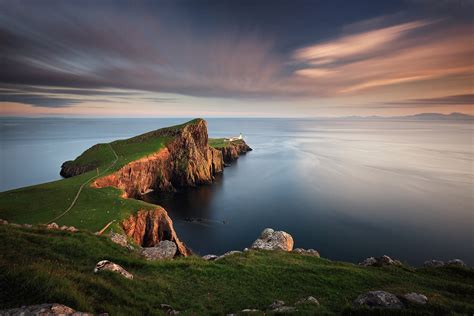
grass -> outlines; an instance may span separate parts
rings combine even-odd
[[[226,147],[231,144],[235,144],[234,145],[244,142],[241,140],[237,140],[229,141],[224,138],[209,138],[208,142],[210,146],[217,149],[220,148]]]
[[[196,119],[183,124],[161,129],[123,140],[114,141],[109,144],[98,144],[91,147],[74,160],[73,164],[80,166],[92,166],[93,170],[77,176],[48,183],[13,190],[0,193],[0,218],[16,223],[26,223],[33,224],[46,223],[58,216],[68,208],[81,185],[96,174],[102,172],[111,165],[115,158],[111,148],[118,154],[118,161],[104,175],[117,170],[128,163],[156,152],[163,148],[173,139],[173,135],[187,125],[197,122],[201,119]],[[132,199],[122,199],[120,190],[112,188],[95,189],[86,184],[73,209],[56,222],[61,225],[70,225],[80,228],[96,231],[103,227],[110,221],[123,218],[139,209],[154,209],[155,205]]]
[[[170,261],[149,262],[139,258],[136,254],[112,243],[106,237],[98,237],[86,232],[73,233],[36,228],[30,229],[1,225],[0,230],[0,309],[47,302],[59,302],[85,312],[107,312],[113,315],[160,315],[159,304],[168,304],[188,315],[220,315],[248,308],[265,309],[273,300],[280,299],[291,304],[304,297],[311,295],[320,299],[321,307],[304,306],[300,308],[301,313],[311,315],[317,314],[382,315],[390,312],[355,310],[350,307],[352,301],[360,294],[370,290],[386,290],[395,294],[403,294],[414,291],[423,293],[429,297],[429,304],[423,307],[406,309],[406,315],[449,314],[471,314],[474,310],[474,271],[463,268],[414,269],[410,268],[369,268],[289,253],[253,251],[229,257],[217,262],[208,262],[196,257],[182,258]],[[112,273],[92,273],[95,264],[102,259],[108,259],[121,265],[135,275],[133,280],[128,280]]]

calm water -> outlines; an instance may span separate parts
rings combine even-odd
[[[324,257],[354,262],[369,256],[387,254],[417,265],[430,258],[448,259],[458,257],[474,265],[474,125],[468,122],[385,121],[272,119],[208,119],[210,137],[220,137],[244,133],[247,143],[255,150],[234,163],[215,184],[173,194],[150,195],[147,199],[163,205],[173,218],[178,235],[194,250],[200,254],[219,253],[249,246],[263,228],[270,227],[287,231],[294,237],[296,247],[317,248]],[[1,119],[1,191],[58,179],[59,167],[64,160],[72,159],[93,144],[131,136],[147,131],[181,122],[181,119]],[[186,218],[199,218],[203,221],[189,222]]]

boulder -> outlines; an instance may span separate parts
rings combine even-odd
[[[269,250],[273,250],[292,251],[293,247],[293,239],[291,235],[283,231],[275,231],[270,228],[266,228],[261,234],[259,239],[255,240],[251,247],[251,249]]]
[[[16,316],[31,315],[62,315],[85,316],[92,316],[93,314],[75,311],[75,310],[67,306],[61,304],[55,303],[50,304],[42,304],[26,306],[23,306],[19,308],[15,308],[6,310],[0,310],[0,315]]]
[[[451,259],[453,260],[449,260],[446,265],[449,266],[466,267],[466,264],[460,259]]]
[[[313,296],[309,296],[309,297],[302,299],[296,302],[296,305],[303,304],[309,304],[316,305],[320,305],[319,301],[314,297]]]
[[[409,302],[415,304],[423,305],[427,303],[428,302],[428,298],[425,295],[412,292],[413,293],[408,293],[403,296],[404,299]]]
[[[446,264],[444,262],[439,260],[436,260],[432,259],[434,260],[429,260],[424,262],[423,266],[426,267],[442,267]]]
[[[295,248],[292,252],[304,255],[307,255],[317,257],[319,258],[320,256],[319,252],[317,250],[311,249]]]
[[[360,306],[364,305],[370,307],[379,307],[388,308],[399,309],[403,308],[403,305],[399,299],[393,294],[383,291],[371,291],[360,295],[354,300],[353,305]]]
[[[94,273],[97,273],[104,270],[109,271],[115,272],[120,274],[126,278],[129,279],[133,279],[133,275],[124,269],[124,268],[117,264],[107,260],[102,260],[97,263],[94,269]]]
[[[47,229],[59,229],[59,225],[54,222],[51,223],[46,226]]]
[[[148,247],[142,248],[142,255],[148,260],[156,260],[169,259],[173,259],[177,252],[177,247],[175,243],[171,241],[167,240],[162,240],[157,246],[153,247]]]
[[[209,254],[207,255],[206,255],[202,257],[203,259],[208,261],[212,261],[218,258],[218,256],[217,255]]]
[[[383,256],[375,258],[376,257],[370,257],[359,263],[359,265],[364,266],[400,266],[402,265],[400,261],[399,260],[395,260],[386,255],[383,255]]]

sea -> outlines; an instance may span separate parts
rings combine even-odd
[[[470,265],[474,265],[474,121],[440,120],[369,119],[209,118],[208,123],[210,137],[227,137],[242,134],[253,151],[241,157],[224,171],[213,184],[171,193],[154,192],[146,196],[146,200],[163,206],[168,211],[180,239],[198,254],[221,254],[230,250],[240,250],[250,246],[265,227],[286,231],[293,236],[296,247],[317,249],[324,258],[356,263],[370,256],[390,255],[412,265],[420,265],[426,260],[460,258]],[[184,118],[108,119],[72,118],[0,118],[0,192],[60,179],[59,171],[62,162],[73,159],[93,144],[126,138],[163,127],[186,122]]]

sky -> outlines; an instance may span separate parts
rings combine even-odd
[[[474,114],[474,56],[473,23],[474,0],[405,0],[377,1],[235,0],[156,1],[132,0],[94,1],[0,0],[0,116],[147,117],[306,117],[362,115],[407,115],[430,112],[446,113],[457,112]]]

